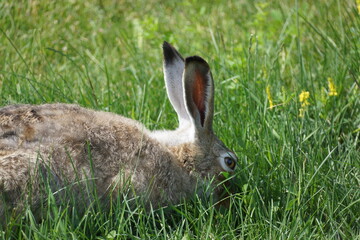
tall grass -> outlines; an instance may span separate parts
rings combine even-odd
[[[162,74],[161,43],[165,40],[174,44],[184,56],[198,54],[210,63],[216,86],[215,101],[215,130],[228,146],[232,146],[240,159],[232,187],[236,190],[228,209],[215,209],[211,201],[197,199],[186,201],[180,205],[148,212],[139,204],[130,208],[131,199],[121,198],[108,212],[91,207],[81,215],[74,209],[51,203],[42,221],[35,221],[30,210],[9,222],[0,233],[2,239],[150,239],[234,239],[354,239],[360,236],[360,87],[360,19],[355,0],[305,1],[215,1],[206,3],[201,1],[165,2],[156,0],[144,1],[113,1],[109,0],[89,1],[5,1],[0,1],[0,104],[59,102],[76,103],[86,107],[114,112],[139,120],[151,129],[176,128],[176,115],[166,97]],[[298,96],[302,92],[309,92],[308,104],[301,103]],[[337,94],[330,94],[329,77]],[[49,191],[49,202],[54,201]]]

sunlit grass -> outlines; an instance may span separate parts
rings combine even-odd
[[[175,45],[183,55],[200,55],[209,62],[215,81],[215,120],[214,127],[221,139],[238,154],[239,162],[233,187],[237,192],[231,197],[229,209],[216,209],[211,202],[195,199],[174,207],[147,212],[141,205],[130,207],[131,199],[120,200],[107,212],[91,207],[83,214],[77,214],[77,210],[52,204],[52,209],[45,209],[44,221],[35,221],[30,210],[15,218],[0,233],[3,239],[122,239],[126,238],[155,239],[191,239],[204,238],[217,239],[350,239],[359,237],[360,231],[360,47],[360,19],[357,1],[219,1],[206,3],[198,1],[164,3],[156,0],[144,1],[6,1],[0,1],[0,104],[57,102],[76,103],[86,107],[114,112],[139,120],[151,129],[176,128],[176,115],[166,97],[162,73],[161,43],[165,40]]]

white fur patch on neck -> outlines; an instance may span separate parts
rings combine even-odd
[[[160,130],[154,131],[150,133],[150,137],[167,146],[174,146],[179,145],[185,143],[191,143],[195,141],[195,130],[193,126],[189,125],[185,127],[183,126],[175,130]]]

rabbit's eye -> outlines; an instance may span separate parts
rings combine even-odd
[[[235,154],[231,152],[224,152],[219,156],[218,160],[221,166],[224,170],[228,172],[232,172],[235,170],[237,163],[237,158]]]
[[[236,165],[236,161],[230,157],[225,157],[224,160],[225,164],[232,170],[234,170],[234,169]]]

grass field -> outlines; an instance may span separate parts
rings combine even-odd
[[[200,200],[187,201],[171,210],[163,209],[147,212],[140,205],[134,209],[122,203],[108,213],[89,209],[83,217],[72,213],[72,209],[53,205],[44,221],[35,222],[29,210],[21,218],[15,219],[0,231],[0,238],[5,239],[360,239],[360,2],[355,0],[289,1],[194,1],[135,1],[131,0],[65,1],[25,0],[18,1],[2,0],[0,4],[0,106],[17,103],[38,103],[53,102],[77,103],[86,107],[115,112],[141,121],[150,129],[173,128],[177,126],[176,115],[166,97],[162,71],[161,43],[165,40],[173,44],[184,56],[200,55],[210,63],[216,86],[215,101],[215,130],[224,142],[235,150],[239,158],[234,185],[235,190],[229,209],[214,209],[211,202]]]

